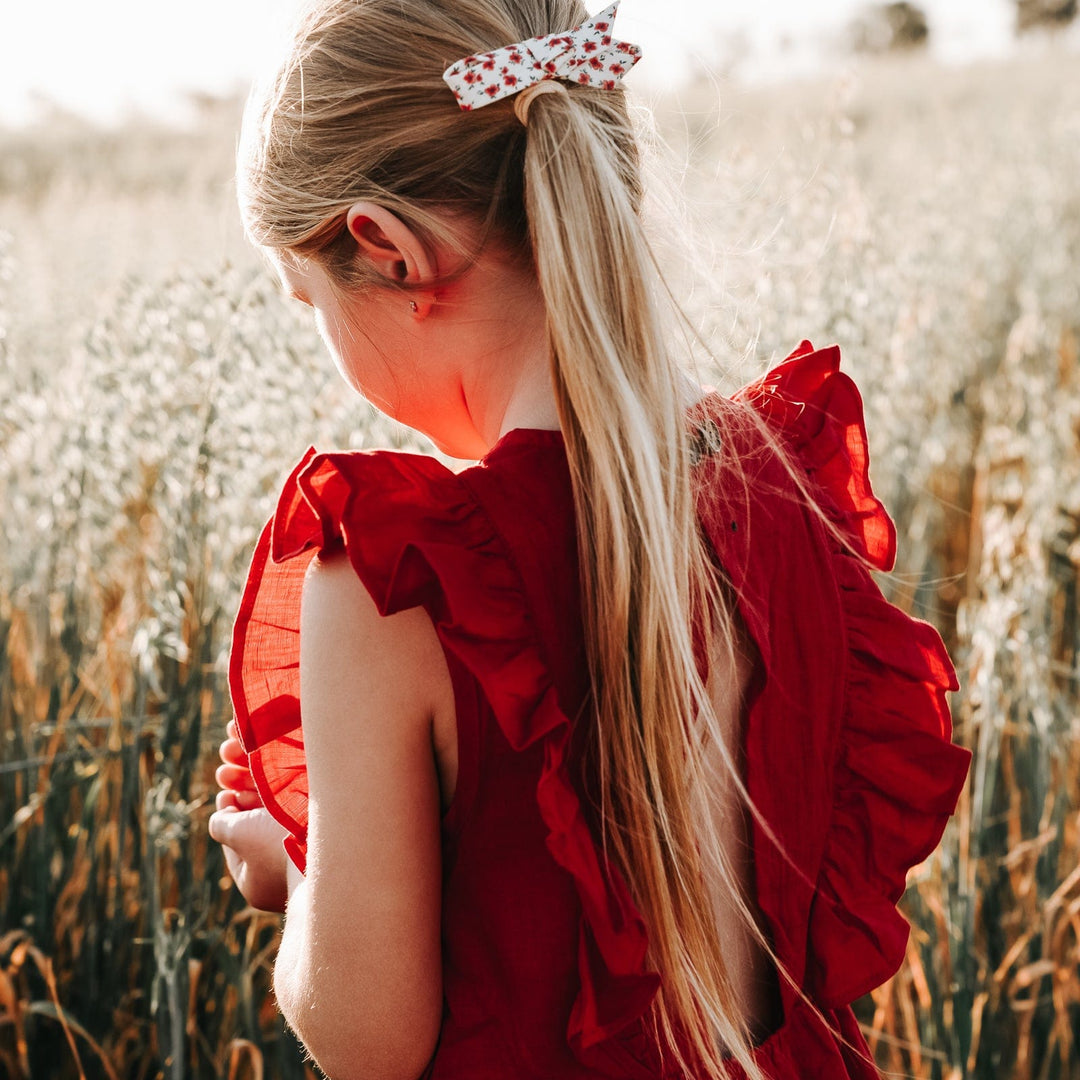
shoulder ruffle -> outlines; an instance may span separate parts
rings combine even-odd
[[[502,537],[461,478],[430,457],[386,451],[320,455],[310,450],[288,478],[274,516],[260,538],[234,630],[230,685],[238,726],[257,788],[271,814],[289,830],[286,849],[302,871],[305,867],[308,793],[299,707],[299,602],[306,565],[317,552],[341,547],[383,615],[419,605],[427,609],[445,649],[452,651],[476,677],[509,744],[520,751],[544,739],[543,765],[536,792],[551,855],[573,878],[582,908],[578,955],[580,989],[569,1018],[567,1037],[572,1050],[582,1058],[646,1010],[659,986],[659,975],[645,969],[646,929],[623,877],[613,868],[605,873],[565,760],[572,730],[541,652],[524,585]]]
[[[455,475],[433,458],[394,452],[320,455],[310,448],[286,481],[274,515],[259,537],[233,631],[229,681],[235,717],[253,779],[267,809],[289,832],[284,846],[302,872],[306,862],[308,784],[301,726],[299,691],[299,629],[301,591],[308,564],[317,553],[343,548],[383,614],[437,600],[423,550],[444,543],[448,553],[480,546],[475,508],[455,490]]]
[[[837,347],[817,351],[806,341],[782,364],[735,396],[753,407],[809,477],[811,494],[847,543],[829,537],[847,640],[846,692],[835,767],[833,809],[810,917],[810,944],[805,989],[824,1006],[846,1005],[891,977],[903,960],[909,928],[896,906],[905,889],[907,872],[934,851],[954,810],[968,772],[971,752],[951,743],[951,716],[945,693],[958,689],[955,673],[940,636],[931,625],[911,617],[885,600],[866,565],[890,571],[896,558],[896,529],[872,490],[868,478],[869,461],[862,400],[853,381],[839,371],[840,353]]]
[[[880,570],[892,570],[896,555],[896,530],[882,503],[873,494],[870,485],[868,443],[861,395],[852,379],[840,371],[840,349],[835,346],[815,351],[810,341],[805,341],[782,363],[735,394],[736,399],[751,405],[774,433],[781,436],[786,447],[810,477],[834,523],[848,534],[854,552]]]

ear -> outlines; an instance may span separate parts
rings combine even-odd
[[[347,227],[362,253],[387,280],[421,285],[436,280],[436,270],[433,259],[417,235],[400,218],[384,207],[371,201],[359,201],[349,208],[347,215]],[[417,319],[426,316],[434,302],[434,297],[422,291],[412,293]]]

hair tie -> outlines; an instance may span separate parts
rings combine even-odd
[[[640,46],[613,39],[612,31],[619,1],[615,0],[610,6],[578,27],[560,34],[540,36],[493,51],[468,56],[449,66],[442,75],[462,110],[476,109],[534,87],[547,86],[566,90],[557,79],[612,91],[641,56]],[[524,124],[528,104],[517,114]]]
[[[534,98],[545,93],[555,92],[568,93],[567,89],[563,83],[556,80],[547,80],[531,85],[516,96],[514,103],[514,113],[523,126],[527,126],[527,117],[530,105]]]

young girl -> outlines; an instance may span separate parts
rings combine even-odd
[[[861,398],[831,350],[804,343],[783,365],[730,400],[695,384],[683,371],[663,314],[665,291],[642,227],[638,149],[620,79],[640,53],[614,33],[615,5],[591,19],[577,0],[322,0],[308,15],[274,84],[246,115],[238,173],[245,226],[292,296],[311,306],[341,373],[368,400],[472,466],[453,473],[431,457],[388,451],[305,455],[259,542],[237,622],[230,676],[237,718],[222,749],[218,811],[210,820],[239,888],[254,906],[287,911],[273,985],[281,1012],[332,1080],[877,1077],[849,1004],[896,971],[908,930],[896,909],[907,871],[935,848],[964,781],[970,755],[950,742],[951,666],[936,631],[885,603],[868,570],[892,566],[896,532],[869,486]]]

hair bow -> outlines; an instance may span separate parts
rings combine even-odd
[[[540,36],[493,51],[468,56],[452,64],[442,75],[463,110],[475,109],[502,99],[546,79],[561,79],[611,90],[641,57],[640,46],[613,39],[612,30],[620,0],[616,0],[609,7],[574,29],[560,34]]]

